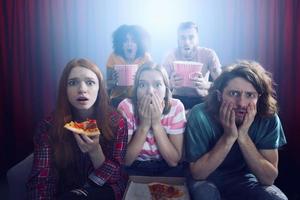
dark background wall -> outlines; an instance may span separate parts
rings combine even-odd
[[[161,62],[165,54],[177,45],[176,36],[176,28],[180,22],[189,20],[195,22],[199,25],[201,46],[213,48],[218,54],[223,65],[229,64],[239,59],[252,59],[259,62],[272,73],[277,85],[278,98],[281,109],[279,115],[282,121],[289,144],[280,151],[280,175],[277,182],[293,199],[297,197],[295,180],[299,179],[300,130],[299,126],[300,112],[300,80],[299,76],[300,68],[300,2],[296,0],[275,0],[271,1],[251,0],[144,0],[105,0],[101,1],[95,0],[29,0],[25,1],[13,0],[0,0],[0,155],[0,171],[2,177],[9,167],[20,161],[33,150],[32,139],[37,122],[50,113],[54,106],[58,78],[66,62],[75,57],[85,57],[89,58],[98,64],[101,70],[105,73],[105,63],[111,51],[111,34],[120,24],[137,24],[143,26],[149,33],[151,37],[151,45],[150,52],[156,62]]]

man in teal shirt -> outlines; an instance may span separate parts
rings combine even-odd
[[[188,185],[193,199],[199,199],[204,200],[209,199],[214,200],[223,198],[231,200],[239,199],[272,200],[287,199],[287,197],[273,184],[278,174],[278,149],[286,143],[286,141],[280,120],[277,114],[278,110],[273,86],[273,82],[268,72],[256,62],[242,61],[225,69],[219,77],[215,80],[213,85],[205,102],[194,107],[191,111],[186,130],[186,156],[190,169],[190,174],[188,177]]]

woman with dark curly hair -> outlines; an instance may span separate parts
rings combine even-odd
[[[114,106],[117,107],[118,103],[125,98],[129,97],[131,92],[132,86],[128,86],[118,85],[118,74],[115,69],[115,65],[135,65],[138,67],[146,62],[150,61],[151,57],[148,51],[149,36],[147,32],[140,26],[134,25],[121,25],[118,29],[114,31],[113,36],[113,53],[109,57],[106,65],[107,75],[107,84],[110,97]]]

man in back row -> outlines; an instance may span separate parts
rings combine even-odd
[[[180,99],[183,103],[186,109],[190,109],[195,105],[203,101],[203,97],[206,96],[211,85],[211,82],[209,82],[209,76],[213,80],[215,80],[221,72],[221,65],[218,57],[216,53],[211,49],[200,47],[199,44],[198,28],[196,24],[192,22],[184,22],[179,25],[177,33],[178,41],[178,48],[176,49],[168,55],[163,63],[163,65],[166,69],[168,73],[172,89],[172,93],[174,98]],[[192,87],[181,87],[182,77],[180,75],[175,73],[173,62],[175,61],[189,61],[198,62],[203,64],[201,73],[196,74],[199,75],[192,78],[193,83]]]
[[[278,148],[286,144],[286,141],[280,120],[277,114],[278,111],[275,91],[273,87],[273,82],[269,73],[264,70],[258,63],[252,62],[244,61],[234,65],[223,71],[221,75],[215,80],[212,87],[210,88],[207,100],[203,103],[196,106],[191,110],[186,130],[186,158],[190,165],[190,170],[191,174],[188,178],[188,185],[193,199],[212,200],[218,200],[222,198],[233,200],[247,199],[264,200],[285,200],[288,198],[273,184],[278,174]]]

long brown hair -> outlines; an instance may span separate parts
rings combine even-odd
[[[71,121],[73,118],[71,110],[71,106],[72,106],[68,100],[67,93],[67,87],[68,77],[70,73],[73,68],[78,66],[86,68],[94,72],[98,78],[99,84],[98,96],[94,104],[97,123],[100,129],[101,133],[107,140],[111,140],[113,137],[113,133],[112,133],[109,114],[112,108],[109,105],[109,99],[105,87],[105,82],[102,74],[98,67],[93,63],[89,60],[80,58],[81,59],[74,59],[67,63],[66,67],[64,69],[59,83],[58,94],[56,103],[56,107],[54,111],[53,126],[50,132],[50,136],[51,142],[53,146],[54,152],[54,157],[56,165],[60,168],[64,168],[68,166],[74,159],[74,137],[65,129],[63,127],[65,123]]]
[[[167,73],[165,69],[160,65],[156,64],[152,62],[147,62],[140,66],[137,71],[135,77],[132,95],[132,100],[135,116],[138,116],[137,107],[137,91],[141,74],[145,71],[150,71],[152,70],[157,71],[162,75],[164,83],[166,87],[166,91],[164,99],[165,106],[163,112],[163,114],[166,114],[170,112],[171,106],[170,100],[172,95],[171,93],[169,81]]]
[[[257,114],[261,116],[269,116],[273,115],[278,112],[278,107],[276,97],[276,93],[274,87],[275,83],[273,82],[271,74],[262,67],[259,63],[252,61],[239,61],[238,63],[225,67],[223,71],[219,77],[215,80],[212,86],[209,91],[209,95],[207,96],[206,107],[208,111],[215,115],[218,114],[221,102],[218,99],[218,92],[223,92],[224,88],[228,85],[229,81],[237,77],[241,77],[251,83],[256,90],[258,92],[259,96],[257,104]]]

